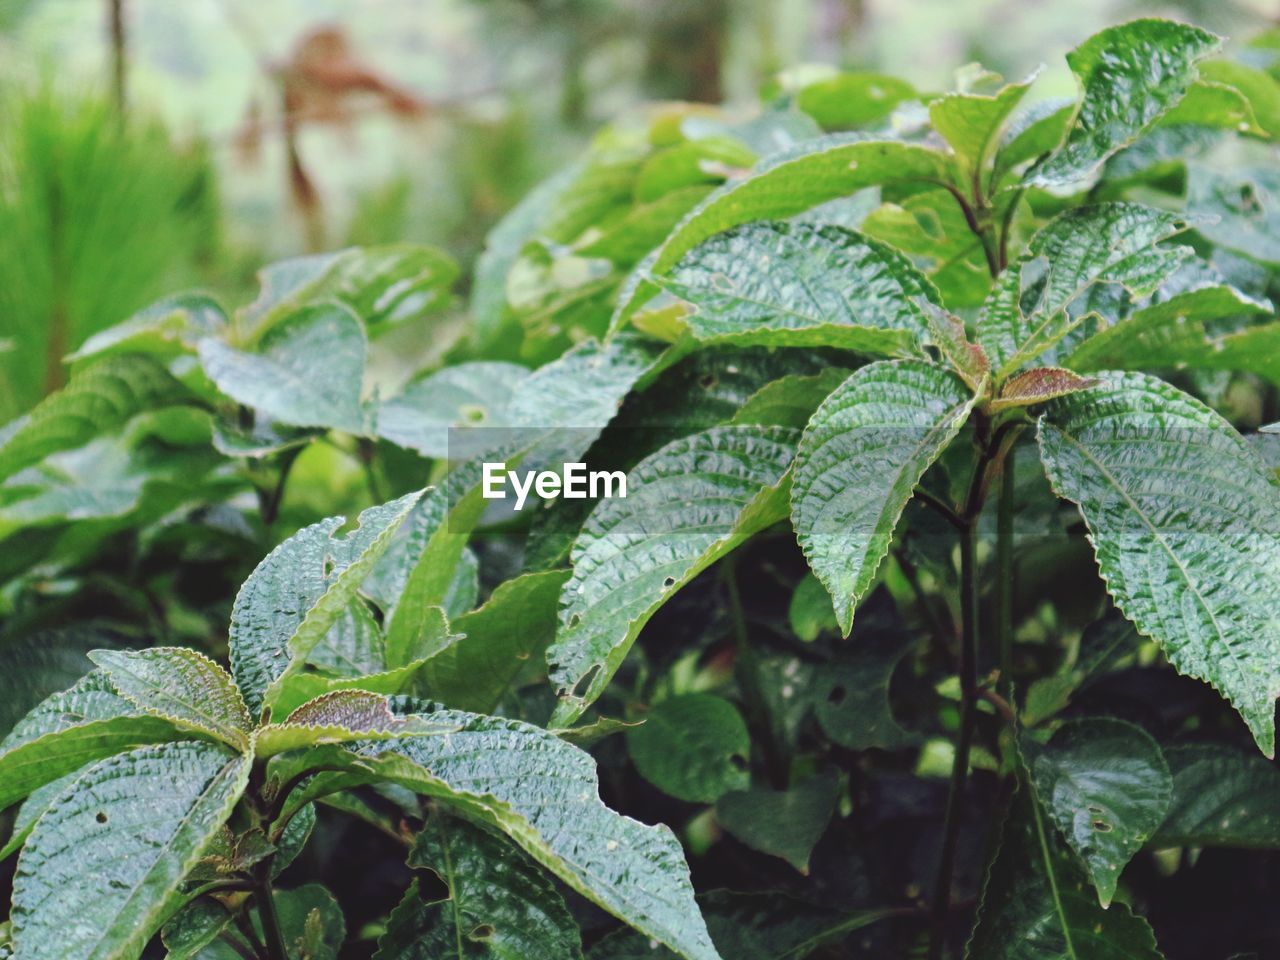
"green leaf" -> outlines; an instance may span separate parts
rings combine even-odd
[[[448,631],[441,611],[456,578],[465,549],[466,535],[450,536],[450,528],[457,520],[456,514],[451,516],[447,490],[442,486],[427,489],[392,539],[366,580],[364,590],[380,606],[385,627],[384,664],[392,668],[402,666],[423,654],[427,645],[444,637]]]
[[[464,821],[436,815],[417,838],[408,860],[410,867],[432,869],[447,887],[447,898],[427,903],[415,879],[398,906],[392,911],[373,960],[573,960],[582,956],[579,930],[556,888],[531,861],[511,848],[510,844]]]
[[[753,849],[782,858],[803,874],[808,875],[810,854],[825,830],[834,810],[840,789],[839,780],[833,776],[814,776],[787,790],[780,791],[759,787],[723,794],[716,803],[716,819],[726,831]]]
[[[927,276],[948,308],[959,309],[979,306],[991,288],[992,279],[982,240],[969,227],[964,212],[949,191],[939,189],[924,191],[881,204],[862,221],[859,228],[864,234],[887,243],[910,257],[915,266]],[[1003,198],[999,200],[1000,207],[1017,202],[1017,198]]]
[[[332,677],[352,677],[379,672],[386,670],[385,640],[374,613],[360,596],[347,605],[333,625],[308,653],[306,665]],[[378,570],[376,565],[375,570],[365,582],[365,593]],[[385,560],[395,545],[394,539],[392,546],[384,553],[378,564]]]
[[[1049,819],[1085,864],[1103,907],[1109,907],[1121,872],[1165,818],[1174,784],[1159,745],[1141,728],[1123,721],[1109,718],[1073,720],[1059,728],[1045,747],[1029,751],[1028,768],[1037,794]]]
[[[1174,128],[1190,131],[1198,128],[1201,134],[1223,129],[1238,134],[1265,137],[1265,131],[1260,127],[1250,102],[1238,89],[1226,83],[1198,80],[1190,86],[1182,100],[1162,116],[1146,139]],[[1213,61],[1208,61],[1201,69],[1212,66]]]
[[[517,384],[529,374],[528,369],[512,363],[479,361],[448,367],[410,381],[399,393],[383,402],[378,410],[375,431],[378,436],[432,458],[449,457],[449,428],[504,427],[506,407]]]
[[[816,668],[804,683],[794,683],[800,697],[809,699],[821,729],[833,742],[850,750],[866,750],[872,748],[896,750],[919,743],[920,736],[903,728],[894,717],[889,700],[889,689],[893,672],[908,650],[901,629],[867,630],[850,649],[842,650],[832,662]]]
[[[440,493],[425,497],[411,528],[411,543],[405,554],[403,589],[381,591],[402,598],[387,627],[389,663],[397,665],[396,655],[422,657],[432,652],[415,645],[423,620],[431,621],[430,609],[446,602],[454,572],[465,545],[486,504],[481,495],[481,461],[506,461],[509,466],[528,461],[556,464],[580,460],[618,412],[623,400],[639,382],[658,375],[675,357],[645,338],[623,333],[603,345],[591,339],[576,346],[559,359],[538,369],[519,384],[511,399],[508,412],[512,429],[500,431],[497,441],[485,433],[476,444],[476,456],[448,474]]]
[[[1076,105],[1074,101],[1054,99],[1037,102],[1013,119],[1002,136],[992,176],[993,184],[1001,184],[1011,171],[1029,161],[1036,160],[1049,153],[1062,143],[1074,118]]]
[[[346,937],[346,925],[341,908],[331,893],[322,884],[310,883],[289,891],[276,890],[273,894],[281,932],[288,960],[336,960]],[[242,956],[223,941],[214,941],[193,956],[193,960],[243,960]],[[251,921],[257,937],[262,939],[261,921],[257,911],[252,911]]]
[[[732,416],[731,423],[789,427],[801,431],[817,408],[851,373],[849,369],[833,367],[813,375],[791,374],[766,384],[746,399]]]
[[[839,73],[807,85],[797,93],[795,98],[797,108],[810,116],[827,131],[854,129],[871,125],[887,119],[895,106],[905,100],[914,99],[917,95],[915,89],[904,80],[883,74],[863,73]]]
[[[476,340],[482,345],[488,344],[502,328],[507,315],[506,283],[508,274],[526,243],[534,237],[554,206],[580,173],[580,166],[575,164],[542,182],[532,190],[503,217],[485,238],[485,248],[476,259],[473,278],[470,308]]]
[[[738,414],[766,387],[792,374],[796,377],[833,376],[840,368],[830,368],[830,359],[817,351],[799,350],[778,351],[762,347],[713,346],[697,349],[666,370],[625,406],[604,437],[603,445],[614,439],[618,455],[617,462],[632,465],[644,455],[673,439],[729,422],[774,424],[767,411],[738,421]],[[794,411],[788,410],[783,417],[794,417]],[[653,447],[636,449],[643,443]],[[776,424],[797,426],[787,421]],[[803,405],[808,399],[796,398]]]
[[[28,413],[0,430],[0,479],[8,477],[56,452],[79,447],[98,436],[114,431],[138,413],[181,402],[188,398],[188,391],[159,363],[148,357],[137,355],[104,360],[74,375],[65,388],[48,396]]]
[[[145,308],[124,321],[90,336],[67,360],[72,363],[119,354],[145,354],[163,360],[194,351],[199,338],[218,335],[226,326],[227,318],[224,310],[215,298],[200,292],[186,292],[167,297]]]
[[[193,960],[227,928],[233,919],[224,906],[208,897],[203,897],[189,903],[176,913],[164,926],[161,931],[162,942],[167,951],[165,960]]]
[[[659,284],[695,307],[685,322],[697,340],[773,346],[834,346],[877,355],[919,355],[921,341],[928,338],[927,307],[916,301],[939,301],[937,292],[904,255],[888,246],[840,226],[765,221],[742,225],[713,236],[689,252]]]
[[[851,628],[855,608],[873,585],[878,567],[888,551],[897,521],[925,471],[961,429],[976,400],[960,379],[940,367],[920,361],[880,361],[860,369],[822,403],[806,429],[796,456],[795,477],[791,493],[793,521],[801,547],[813,570],[833,598],[837,620],[846,636]]]
[[[1134,140],[1181,100],[1196,77],[1195,63],[1219,49],[1220,39],[1198,28],[1170,21],[1141,19],[1100,31],[1066,56],[1083,94],[1063,147],[1031,171],[1027,182],[1043,186],[1067,184],[1087,178],[1111,155]]]
[[[637,769],[644,778],[670,796],[693,803],[712,803],[729,791],[744,789],[749,783],[750,736],[738,710],[725,699],[708,694],[692,693],[661,700],[646,713],[644,724],[627,730],[628,751]]]
[[[922,146],[895,141],[869,140],[856,135],[836,134],[805,142],[762,161],[746,179],[724,185],[693,210],[642,265],[623,289],[610,326],[616,332],[637,308],[657,291],[642,276],[662,276],[669,272],[685,255],[703,241],[734,226],[762,219],[784,219],[826,202],[872,185],[899,182],[946,182],[950,163],[944,154]]]
[[[212,660],[193,650],[176,647],[159,647],[141,651],[95,650],[89,657],[103,669],[119,694],[145,712],[165,719],[179,727],[209,734],[242,751],[247,751],[253,724],[244,701],[227,672]]]
[[[585,749],[614,734],[621,733],[641,725],[643,721],[630,722],[602,716],[589,723],[567,728],[551,728],[552,732],[562,739],[580,748]]]
[[[360,319],[340,303],[323,303],[299,308],[277,324],[262,338],[257,352],[242,351],[211,337],[199,342],[199,355],[205,372],[222,393],[280,423],[293,426],[333,428],[359,434],[365,429],[360,393],[365,364],[366,334]]]
[[[1273,265],[1280,264],[1280,174],[1270,166],[1247,168],[1233,167],[1225,169],[1218,165],[1191,163],[1188,167],[1186,208],[1188,213],[1202,218],[1196,230],[1218,246]]]
[[[1199,847],[1230,847],[1250,849],[1280,849],[1280,773],[1273,764],[1256,755],[1218,744],[1175,744],[1164,749],[1173,780],[1172,800],[1167,816],[1149,845],[1156,848],[1180,846]]]
[[[416,492],[361,512],[356,529],[341,539],[332,536],[345,522],[344,517],[332,517],[306,528],[273,550],[258,566],[238,592],[232,611],[229,643],[232,674],[253,715],[275,696],[281,678],[298,670],[303,660],[343,613],[393,535],[422,495]]]
[[[448,291],[457,275],[457,267],[445,253],[430,247],[406,243],[344,250],[336,253],[294,258],[265,267],[259,274],[262,287],[260,296],[242,312],[250,345],[301,306],[324,300],[335,300],[343,304],[371,328],[419,317],[448,303]]]
[[[585,451],[618,411],[624,398],[639,384],[661,372],[676,356],[664,353],[664,345],[634,334],[613,336],[605,343],[589,340],[581,342],[555,361],[537,369],[518,385],[512,396],[509,415],[513,425],[528,428],[573,428],[575,448]]]
[[[0,539],[25,528],[64,523],[73,520],[80,522],[122,520],[143,505],[144,492],[153,478],[152,471],[121,437],[104,435],[76,449],[52,453],[43,463],[14,475],[0,487],[0,500],[8,501],[0,510]]]
[[[718,960],[694,901],[688,872],[679,843],[666,826],[649,827],[609,811],[600,801],[593,758],[547,731],[516,721],[443,710],[421,716],[422,721],[459,727],[441,735],[418,736],[366,744],[355,752],[333,745],[276,758],[268,775],[285,781],[308,769],[348,767],[350,774],[320,774],[290,802],[301,804],[321,794],[379,778],[436,798],[470,818],[496,826],[574,890],[661,943],[666,944],[692,960]]]
[[[87,655],[89,651],[116,643],[120,640],[109,631],[90,624],[72,624],[64,627],[20,633],[6,638],[0,645],[0,730],[6,734],[29,711],[47,697],[70,687],[94,667]]]
[[[763,347],[722,347],[698,348],[652,380],[624,406],[590,454],[594,466],[613,468],[633,467],[640,458],[675,439],[730,422],[802,428],[824,396],[844,380],[851,371],[829,366],[829,359],[816,351],[776,351]],[[595,504],[594,500],[561,500],[534,513],[525,550],[525,571],[551,570],[567,564],[573,544]]]
[[[1077,503],[1087,525],[1102,576],[1117,606],[1143,633],[1158,642],[1178,672],[1208,681],[1238,709],[1265,755],[1274,754],[1274,702],[1280,694],[1280,617],[1274,585],[1280,581],[1280,490],[1253,449],[1217,413],[1165,383],[1143,374],[1102,373],[1100,386],[1053,402],[1039,424],[1041,454],[1056,493]]]
[[[419,672],[427,661],[419,659],[393,669],[355,676],[337,677],[315,672],[305,672],[295,673],[283,679],[272,710],[287,715],[306,702],[328,694],[346,690],[359,690],[385,695],[393,695],[411,691]],[[444,625],[443,616],[439,622]]]
[[[1280,81],[1264,71],[1235,61],[1219,59],[1203,63],[1200,67],[1200,74],[1206,80],[1230,86],[1241,93],[1248,100],[1258,124],[1267,135],[1274,139],[1280,136]]]
[[[793,432],[775,427],[716,427],[673,442],[646,458],[627,477],[627,497],[600,501],[588,520],[573,548],[573,575],[562,592],[559,630],[547,653],[550,675],[562,698],[553,717],[553,726],[568,726],[600,695],[649,618],[679,588],[752,535],[786,516],[786,476],[793,454]]]
[[[757,161],[756,154],[733,137],[714,135],[695,140],[686,140],[658,150],[646,159],[640,169],[634,188],[637,201],[649,203],[691,186],[722,183],[725,177],[712,171],[728,169],[747,169]],[[597,255],[608,255],[600,252],[595,242],[586,249]],[[648,252],[650,246],[633,257],[633,261]],[[609,259],[622,259],[615,256]]]
[[[1161,245],[1163,241],[1186,229],[1189,224],[1177,215],[1131,203],[1106,203],[1069,210],[1051,221],[1036,234],[1023,257],[1002,275],[983,307],[977,328],[978,338],[1000,380],[1058,343],[1082,322],[1087,293],[1099,284],[1119,284],[1133,301],[1151,294],[1192,252],[1188,247]]]
[[[780,893],[744,893],[716,890],[699,897],[715,945],[722,956],[736,960],[802,960],[829,943],[837,943],[843,938],[887,916],[887,911],[867,910],[845,913]],[[635,931],[624,928],[603,938],[588,952],[589,960],[678,960],[677,956]]]
[[[724,166],[722,161],[712,160],[706,165],[693,168],[701,179],[698,184],[672,190],[660,198],[635,205],[619,220],[606,226],[600,235],[576,249],[584,257],[602,257],[615,264],[629,266],[637,262],[663,241],[689,210],[711,193],[715,185],[722,183],[725,178],[719,171],[736,169]],[[743,167],[749,167],[755,158],[748,150]],[[643,188],[643,181],[637,181],[638,190]]]
[[[1012,808],[1003,820],[1001,843],[988,872],[976,926],[965,955],[972,960],[1162,960],[1150,926],[1122,903],[1103,910],[1090,888],[1083,869],[1043,817],[1030,787],[1023,783],[1015,797]]]
[[[31,711],[0,744],[0,810],[5,808],[40,787],[75,771],[89,763],[139,745],[178,739],[183,735],[168,721],[139,714],[133,705],[119,696],[101,671],[93,671],[66,691],[52,695]]]
[[[15,814],[10,835],[4,846],[0,851],[0,860],[4,860],[23,846],[35,824],[49,807],[75,780],[82,771],[78,768],[72,772],[35,789],[22,801]]]
[[[788,620],[792,630],[798,638],[807,643],[815,641],[824,630],[837,631],[838,626],[830,596],[820,581],[810,571],[799,581],[792,595],[788,610]]]
[[[966,188],[982,176],[1005,123],[1013,109],[1020,103],[1033,81],[1034,77],[1021,82],[1007,84],[990,96],[967,92],[946,94],[929,103],[929,116],[932,126],[950,145],[955,155],[958,168],[956,178],[958,185]]]
[[[1253,372],[1280,384],[1280,326],[1274,323],[1246,327],[1229,332],[1212,332],[1211,321],[1272,313],[1271,304],[1256,300],[1227,285],[1210,285],[1179,293],[1142,308],[1081,342],[1064,361],[1072,369],[1083,371],[1103,369],[1170,368],[1239,370]]]
[[[426,695],[450,707],[484,713],[493,712],[515,680],[530,664],[539,665],[556,631],[558,598],[569,573],[566,569],[518,576],[499,585],[483,606],[454,620],[449,629],[462,636],[426,660],[421,673],[421,686]]]
[[[209,743],[181,742],[144,747],[101,761],[76,780],[38,821],[23,851],[13,893],[14,942],[19,954],[31,960],[63,960],[68,957],[135,958],[180,902],[179,883],[198,858],[203,847],[226,820],[248,781],[250,757],[230,757],[223,748]]]

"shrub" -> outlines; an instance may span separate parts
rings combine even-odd
[[[0,747],[0,807],[17,805],[5,856],[20,850],[6,935],[19,957],[138,957],[157,934],[170,957],[334,957],[344,948],[386,960],[429,957],[764,958],[816,956],[1125,957],[1194,956],[1275,950],[1261,921],[1226,922],[1214,886],[1224,876],[1266,877],[1280,839],[1273,704],[1280,693],[1280,455],[1260,423],[1275,418],[1280,336],[1271,301],[1280,249],[1272,197],[1280,89],[1260,41],[1246,63],[1217,59],[1219,39],[1188,25],[1141,19],[1098,33],[1069,56],[1081,90],[1075,102],[1023,105],[1029,86],[968,69],[957,92],[928,96],[890,78],[835,74],[789,88],[749,123],[675,106],[602,136],[588,158],[537,190],[496,229],[476,273],[470,328],[454,323],[448,258],[411,245],[354,250],[267,267],[258,300],[231,313],[205,295],[177,295],[90,339],[74,356],[70,384],[0,433],[0,530],[9,550],[4,680],[13,729]],[[519,512],[482,497],[483,462],[520,472],[581,462],[626,473],[626,497],[556,499]],[[371,896],[366,885],[401,876],[402,898]],[[1263,918],[1263,883],[1244,899]]]

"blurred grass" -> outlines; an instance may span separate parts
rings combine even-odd
[[[0,421],[29,406],[64,377],[61,359],[92,333],[118,322],[170,289],[199,282],[201,265],[216,258],[219,209],[211,163],[198,141],[178,149],[159,123],[139,120],[123,125],[112,105],[96,96],[65,96],[46,81],[25,89],[9,89],[0,100],[0,261],[0,340],[9,340],[13,348],[0,354]]]

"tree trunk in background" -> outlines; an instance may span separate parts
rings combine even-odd
[[[730,5],[724,0],[707,0],[691,4],[684,0],[662,0],[649,16],[650,26],[645,77],[647,88],[658,97],[714,103],[723,101],[721,70]]]
[[[125,21],[125,0],[108,0],[109,12],[109,28],[111,47],[112,79],[112,92],[119,115],[122,119],[125,115],[127,103],[127,41]]]
[[[64,172],[59,166],[46,172],[49,179],[47,183],[51,301],[45,355],[44,394],[50,394],[65,385],[66,375],[63,359],[70,350],[71,322],[66,301],[67,279],[64,236],[66,219],[64,208],[61,178]]]

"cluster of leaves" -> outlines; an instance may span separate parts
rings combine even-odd
[[[1280,455],[1261,424],[1276,419],[1280,334],[1273,307],[1280,253],[1274,137],[1280,133],[1280,40],[1269,34],[1229,61],[1214,36],[1184,24],[1142,19],[1103,31],[1069,55],[1081,91],[1073,103],[1022,103],[1031,86],[967,68],[956,92],[933,96],[888,77],[842,74],[785,78],[764,114],[744,124],[695,108],[662,108],[639,127],[609,130],[583,162],[540,188],[496,229],[475,274],[468,336],[450,341],[454,267],[437,251],[408,246],[354,250],[267,267],[258,300],[232,313],[201,293],[172,297],[80,345],[67,387],[0,431],[4,707],[11,730],[0,746],[0,808],[11,808],[12,909],[0,941],[20,957],[139,957],[152,941],[177,958],[547,958],[891,956],[1014,958],[1214,956],[1276,947],[1257,926],[1184,941],[1172,885],[1217,850],[1280,848],[1280,775],[1272,763],[1280,679]],[[549,502],[521,514],[485,503],[480,463],[517,469],[581,461],[627,474],[626,498]],[[361,903],[345,874],[402,876],[393,898]]]

